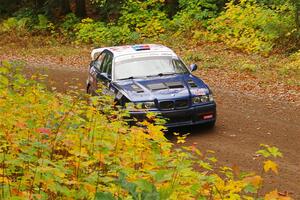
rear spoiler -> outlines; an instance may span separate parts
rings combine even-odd
[[[97,55],[96,54],[100,55],[97,53],[101,53],[104,49],[105,51],[105,48],[96,48],[92,50],[91,55],[91,59],[94,60],[96,59]]]

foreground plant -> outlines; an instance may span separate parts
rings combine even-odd
[[[146,121],[137,126],[128,126],[126,119],[129,115],[124,111],[114,108],[112,99],[106,96],[98,97],[89,97],[90,100],[88,104],[85,97],[72,91],[68,94],[61,94],[48,91],[40,84],[32,79],[27,81],[20,73],[20,67],[4,62],[0,68],[0,199],[135,199],[236,199],[258,199],[258,192],[263,184],[261,176],[251,173],[233,173],[233,169],[223,166],[220,171],[215,168],[217,160],[213,156],[212,152],[202,153],[195,146],[176,148],[164,137],[163,126],[158,126]],[[258,153],[266,157],[282,156],[280,152],[275,147],[264,146]],[[264,162],[265,172],[271,170],[277,173],[277,164],[270,159]],[[289,199],[289,197],[282,197],[275,192],[265,195],[265,199]],[[179,136],[179,143],[184,143],[185,136]]]

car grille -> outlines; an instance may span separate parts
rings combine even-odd
[[[159,106],[161,110],[170,110],[174,109],[175,105],[174,107],[174,101],[163,101],[159,103]]]
[[[159,102],[159,108],[162,110],[166,110],[181,109],[188,108],[189,106],[189,101],[186,99],[180,99],[182,100],[168,101],[163,101]]]
[[[188,100],[184,99],[185,100],[176,100],[175,103],[175,108],[177,109],[188,108],[189,104],[188,105]]]

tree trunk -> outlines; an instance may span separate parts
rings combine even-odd
[[[65,15],[71,12],[70,5],[70,4],[69,0],[60,0],[60,13],[61,15]]]
[[[167,0],[165,1],[168,15],[169,18],[171,18],[177,13],[179,4],[178,0]]]
[[[85,0],[76,0],[76,12],[75,10],[76,16],[77,16],[81,18],[85,17],[86,15],[86,11]]]

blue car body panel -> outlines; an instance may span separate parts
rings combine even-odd
[[[143,110],[141,111],[130,111],[130,114],[134,117],[141,120],[146,118],[146,114],[150,111],[158,114],[167,119],[166,127],[176,127],[194,125],[210,123],[214,123],[216,119],[216,104],[214,101],[193,105],[191,101],[192,97],[197,96],[197,90],[205,91],[207,96],[211,92],[208,86],[199,78],[191,74],[176,74],[167,76],[146,78],[144,79],[132,79],[119,81],[112,83],[116,95],[119,92],[132,102],[136,103],[143,102],[153,101],[157,104],[157,109],[152,109],[148,111]],[[188,106],[184,108],[175,108],[170,110],[160,109],[159,103],[165,101],[175,101],[185,99],[188,101]],[[168,83],[178,83],[177,87],[173,88],[168,88],[151,90],[151,85],[160,84],[164,84],[168,85]],[[204,119],[204,115],[211,115],[210,119]],[[195,83],[191,86],[190,82]]]
[[[195,125],[211,123],[214,123],[216,119],[216,106],[215,102],[210,102],[212,103],[207,103],[202,105],[194,106],[184,109],[175,110],[167,111],[154,111],[152,112],[157,112],[168,121],[165,125],[165,126],[170,128],[177,127]],[[134,111],[136,112],[131,112],[131,115],[138,119],[144,120],[146,116],[146,112],[142,111]],[[212,117],[208,119],[203,118],[207,115],[211,115]]]
[[[164,76],[158,77],[154,77],[143,79],[134,79],[118,81],[114,83],[117,89],[121,91],[128,99],[134,102],[139,102],[157,100],[163,100],[183,98],[189,98],[195,96],[193,91],[200,88],[204,88],[207,89],[207,94],[210,92],[206,84],[201,80],[191,74],[177,74],[175,75]],[[177,83],[178,85],[171,89],[166,87],[167,88],[158,88],[154,90],[151,90],[151,86],[157,84],[155,85],[161,84],[165,84],[167,83]],[[193,88],[189,86],[188,81],[191,80],[198,86]],[[139,87],[140,91],[137,92],[133,86]]]

